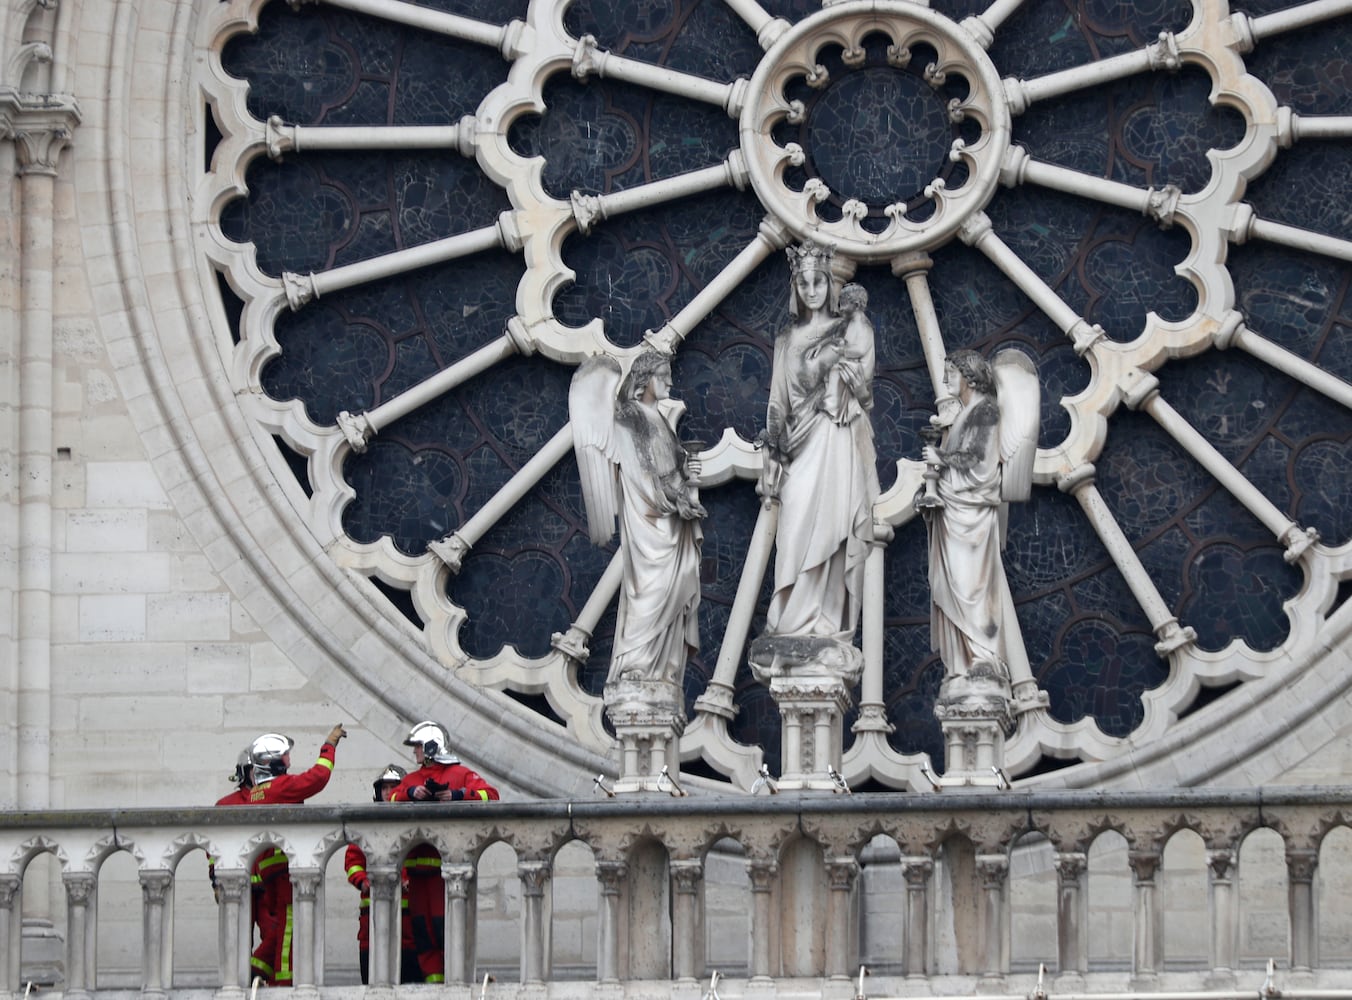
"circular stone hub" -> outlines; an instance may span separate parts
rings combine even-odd
[[[1010,135],[1010,118],[999,76],[980,44],[960,25],[909,0],[856,0],[831,6],[793,26],[767,52],[750,83],[739,125],[742,151],[754,190],[767,210],[780,219],[797,238],[829,243],[856,260],[877,261],[939,246],[951,239],[964,221],[984,207],[993,195]]]

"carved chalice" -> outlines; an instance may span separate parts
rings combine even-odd
[[[937,492],[937,485],[941,472],[941,466],[934,463],[927,463],[922,477],[924,482],[921,491],[914,500],[914,507],[923,514],[944,507],[943,502]],[[926,445],[937,447],[944,433],[939,427],[927,426],[920,429],[919,434]]]

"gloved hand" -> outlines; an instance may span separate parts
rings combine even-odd
[[[329,733],[325,742],[336,747],[339,741],[348,734],[341,723],[334,726]]]

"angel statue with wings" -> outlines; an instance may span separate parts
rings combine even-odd
[[[619,363],[608,356],[591,357],[578,368],[570,386],[569,409],[591,542],[603,546],[613,537],[618,514],[623,573],[608,686],[618,681],[663,681],[680,687],[689,657],[698,650],[699,565],[702,534],[699,521],[707,515],[698,498],[699,461],[679,442],[674,428],[686,407],[670,398],[671,366],[667,356],[651,350],[640,353],[623,379]]]
[[[992,364],[971,350],[956,351],[945,362],[946,386],[961,405],[940,445],[924,447],[924,461],[940,469],[937,484],[938,504],[926,509],[930,526],[929,576],[932,596],[932,643],[944,662],[946,678],[964,677],[1009,680],[1010,649],[1022,639],[1001,557],[1009,502],[1029,499],[1040,415],[1040,392],[1035,368],[1026,354],[1010,348],[997,354]]]

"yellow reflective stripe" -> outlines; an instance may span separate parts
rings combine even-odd
[[[359,864],[348,868],[346,874],[349,879],[356,873],[361,872],[365,872],[365,866]]]
[[[404,861],[404,867],[440,867],[442,862],[439,858],[411,858]]]
[[[321,757],[317,761],[317,765],[321,765],[332,771],[334,767],[334,762]]]
[[[479,790],[475,793],[479,796],[481,801],[489,801],[489,797],[486,790]]]
[[[272,978],[273,974],[273,970],[272,966],[261,959],[257,957],[251,957],[250,963],[251,967],[261,972],[267,978]]]
[[[251,873],[250,880],[252,885],[256,887],[261,884],[262,878],[260,874],[256,873]]]
[[[280,850],[276,850],[273,855],[259,860],[258,865],[260,870],[280,864],[285,864],[289,862],[286,854]]]
[[[293,913],[292,905],[287,905],[285,927],[281,952],[282,965],[277,972],[276,978],[279,983],[285,982],[290,983],[292,979],[291,956],[292,941],[294,928]]]
[[[426,976],[425,978],[425,982],[430,983],[445,983],[445,978],[444,974],[437,974],[433,973]]]
[[[369,897],[361,897],[359,905],[359,909],[369,909],[371,902]]]

